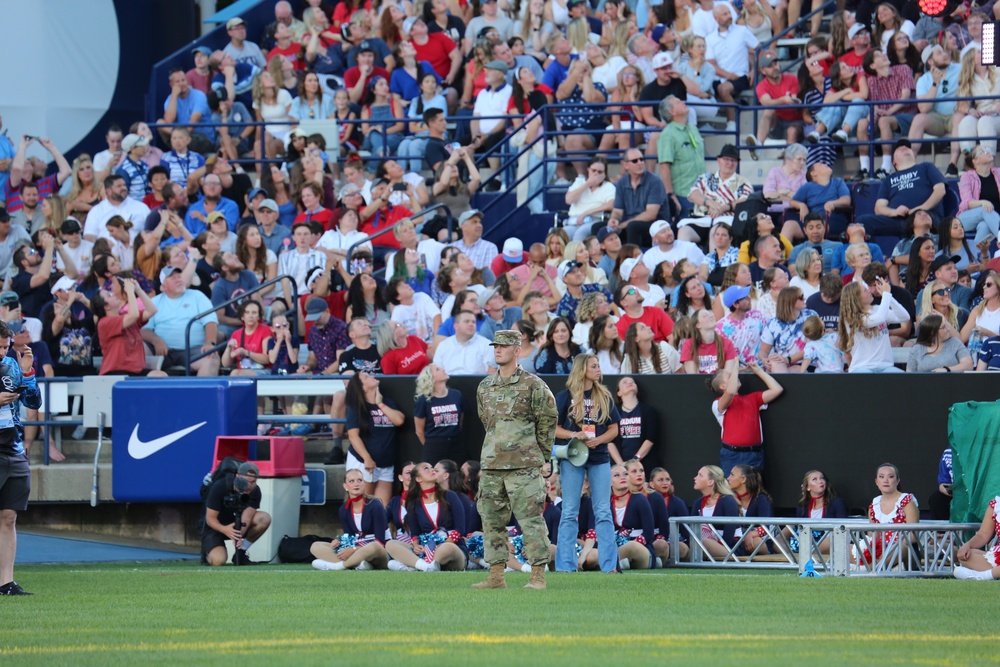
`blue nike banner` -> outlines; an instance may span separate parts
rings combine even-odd
[[[113,387],[112,451],[113,459],[113,498],[119,502],[135,502],[200,501],[199,489],[204,477],[212,467],[216,437],[222,435],[256,435],[256,384],[250,379],[165,378],[122,381]]]

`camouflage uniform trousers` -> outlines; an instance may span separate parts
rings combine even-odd
[[[545,491],[544,481],[538,468],[519,468],[500,470],[482,470],[478,506],[484,529],[484,558],[491,565],[505,563],[509,557],[507,525],[512,513],[516,518],[523,533],[524,556],[530,565],[544,565],[549,561],[548,549],[549,543],[546,525],[542,515],[544,507]]]

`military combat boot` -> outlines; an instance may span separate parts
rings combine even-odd
[[[523,588],[530,589],[541,590],[546,589],[546,583],[544,575],[545,567],[544,563],[543,565],[532,565],[529,581]]]
[[[491,564],[488,578],[480,583],[474,584],[471,587],[475,589],[503,589],[507,588],[504,576],[505,568],[505,563]],[[544,588],[544,580],[543,585]]]

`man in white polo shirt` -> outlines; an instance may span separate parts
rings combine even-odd
[[[495,362],[489,340],[477,334],[477,318],[471,311],[462,310],[454,319],[455,334],[442,341],[438,346],[434,355],[434,363],[442,368],[450,375],[484,375],[495,369]]]
[[[733,9],[727,2],[714,7],[713,15],[718,25],[717,29],[706,37],[707,52],[706,57],[709,63],[713,65],[719,78],[715,85],[717,96],[720,101],[732,104],[742,92],[750,89],[751,54],[759,45],[759,41],[747,27],[735,23]],[[735,117],[733,108],[729,107],[725,109],[728,120],[727,131],[735,130]]]
[[[506,124],[503,117],[507,115],[508,104],[512,94],[512,86],[506,83],[507,64],[500,60],[493,60],[485,65],[486,88],[479,93],[475,102],[471,127],[473,137],[481,137],[482,142],[475,152],[484,153],[505,137]],[[494,163],[494,158],[490,158],[490,162]],[[499,161],[498,157],[496,161],[498,167]]]

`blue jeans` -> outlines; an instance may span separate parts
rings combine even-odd
[[[424,153],[428,143],[428,132],[419,132],[421,133],[404,138],[400,144],[398,149],[398,153],[400,157],[400,164],[406,172],[420,172],[423,167]]]
[[[585,472],[589,480],[597,537],[599,562],[602,572],[612,572],[618,567],[618,552],[610,507],[611,485],[610,463],[588,464],[578,467],[565,460],[560,460],[560,477],[562,488],[562,512],[559,525],[556,555],[556,571],[577,572],[576,540],[579,530],[578,518]]]
[[[976,208],[971,208],[958,215],[958,217],[966,231],[976,231],[974,244],[978,244],[990,234],[1000,239],[1000,215],[995,211],[987,212],[981,207]]]
[[[735,465],[748,465],[762,472],[764,463],[764,456],[762,451],[754,452],[750,451],[748,446],[745,451],[734,452],[724,447],[720,448],[720,466],[724,475],[728,476]]]
[[[387,156],[395,155],[397,149],[401,143],[404,137],[402,133],[395,133],[387,136],[380,132],[372,131],[364,137],[363,149],[369,151],[372,155],[372,159],[375,163]],[[385,149],[385,155],[382,153]]]
[[[831,134],[836,131],[841,130],[843,125],[847,124],[849,128],[848,134],[852,134],[855,131],[858,121],[868,115],[868,108],[855,99],[850,106],[824,106],[816,115],[816,120],[823,122],[827,129],[827,133]]]
[[[882,368],[872,367],[848,370],[851,374],[863,373],[903,373],[904,371],[894,366],[890,366]]]

